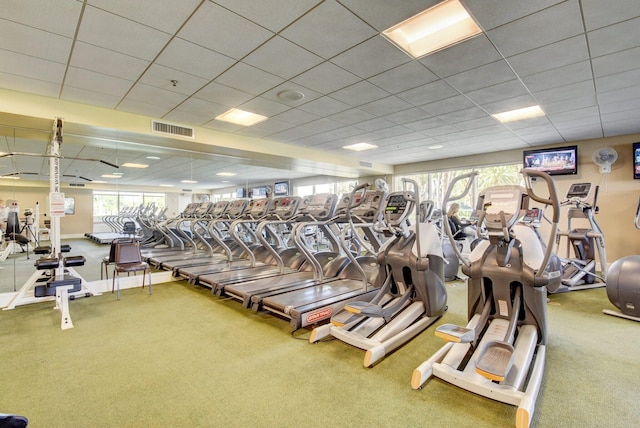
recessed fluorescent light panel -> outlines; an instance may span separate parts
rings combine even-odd
[[[104,174],[100,176],[103,178],[113,178],[118,179],[122,177],[122,174]]]
[[[358,143],[353,145],[343,146],[342,148],[355,151],[363,151],[373,149],[379,147],[377,146],[372,144],[366,143]]]
[[[158,186],[163,187],[174,187],[173,185],[169,184],[161,184]]]
[[[18,176],[12,175],[10,176],[0,176],[1,179],[7,179],[18,180],[21,178]]]
[[[268,117],[257,114],[245,111],[238,109],[233,108],[215,118],[217,120],[228,122],[244,126],[250,126],[258,123],[264,121]]]
[[[544,116],[545,114],[540,107],[538,105],[504,112],[492,115],[496,119],[502,123],[506,123],[521,120],[538,117]]]
[[[198,183],[198,181],[190,180],[181,180],[181,183],[190,184],[194,184]]]
[[[146,156],[146,159],[153,160],[157,160],[161,159],[160,157],[156,156]]]
[[[220,172],[215,174],[218,176],[225,176],[229,177],[238,175],[236,173],[226,172]]]
[[[413,57],[418,58],[464,41],[481,33],[481,29],[458,0],[447,0],[432,7],[386,30],[382,34]]]
[[[441,149],[445,146],[441,144],[437,144],[435,145],[428,146],[428,148],[434,150]]]
[[[148,167],[150,165],[145,164],[133,163],[125,163],[120,166],[131,168],[134,168],[143,169]]]

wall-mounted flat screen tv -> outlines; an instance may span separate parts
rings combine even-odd
[[[274,196],[288,196],[289,194],[289,185],[288,181],[285,181],[281,182],[275,182],[274,185]]]
[[[634,143],[633,144],[633,155],[634,175],[634,179],[640,179],[640,142],[636,142]]]
[[[577,174],[578,168],[577,146],[571,146],[552,148],[527,150],[523,152],[523,167],[545,172],[551,175],[566,175]]]
[[[267,196],[267,191],[266,186],[262,186],[260,187],[256,187],[252,189],[252,193],[251,196],[253,199],[257,199],[266,198]]]

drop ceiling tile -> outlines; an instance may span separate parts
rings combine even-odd
[[[568,39],[564,40],[539,48],[507,58],[509,63],[520,77],[523,77],[575,63],[589,59],[585,35],[581,35]]]
[[[311,69],[292,79],[292,81],[305,87],[309,88],[325,95],[342,88],[357,82],[362,79],[327,61]]]
[[[125,98],[125,100],[139,101],[140,102],[148,103],[164,107],[173,108],[185,100],[187,97],[181,94],[154,87],[139,83],[136,83]]]
[[[47,0],[34,0],[25,2],[21,1],[12,3],[2,8],[2,18],[11,21],[20,23],[31,27],[45,30],[70,38],[74,37],[76,28],[82,8],[82,3],[75,0],[61,0],[54,2]]]
[[[582,61],[577,63],[571,64],[554,69],[535,74],[522,78],[524,84],[530,91],[535,92],[553,88],[560,88],[565,85],[587,80],[593,78],[590,61]]]
[[[554,113],[546,113],[549,120],[555,124],[560,124],[564,122],[573,121],[599,121],[600,112],[597,106],[593,105],[595,106],[590,106],[571,110]]]
[[[411,89],[434,81],[439,78],[428,69],[416,61],[411,61],[370,78],[368,81],[390,93],[396,93]]]
[[[214,119],[202,125],[203,127],[220,131],[227,132],[233,132],[241,130],[244,126],[222,121],[216,120]]]
[[[475,104],[466,97],[462,95],[457,95],[455,96],[420,106],[420,109],[433,116],[441,116],[441,115],[457,111],[475,108]]]
[[[555,144],[564,141],[560,135],[557,131],[549,131],[551,132],[533,134],[531,135],[521,136],[522,140],[530,144],[538,145],[545,144]]]
[[[50,32],[37,29],[6,20],[0,19],[0,40],[2,40],[2,48],[9,51],[60,63],[64,63],[67,59],[71,50],[73,39],[54,34]]]
[[[636,69],[621,73],[602,77],[596,79],[595,82],[597,92],[605,92],[618,89],[640,85],[640,69]]]
[[[545,113],[549,114],[565,112],[569,111],[582,109],[586,107],[596,106],[598,105],[598,101],[595,94],[587,94],[589,95],[580,96],[573,98],[560,101],[548,104],[540,104],[540,106]]]
[[[502,55],[498,52],[494,46],[484,34],[481,34],[464,42],[451,47],[420,58],[419,61],[441,78],[464,72],[502,59]]]
[[[86,104],[89,104],[101,107],[112,109],[116,107],[120,101],[122,96],[118,95],[101,92],[92,91],[87,88],[79,88],[65,85],[60,96],[60,98],[64,100]]]
[[[373,114],[357,108],[352,108],[333,115],[328,116],[328,118],[339,122],[348,125],[352,125],[364,121],[375,118]]]
[[[635,109],[636,110],[640,109],[640,98],[630,96],[629,98],[623,99],[617,98],[612,100],[608,99],[602,101],[599,106],[600,110],[603,115],[607,115],[613,113]]]
[[[187,125],[192,126],[200,126],[210,121],[213,116],[207,115],[200,111],[196,112],[190,112],[174,109],[169,112],[161,118],[164,120],[170,121],[174,123]]]
[[[207,84],[208,80],[154,63],[144,73],[139,80],[139,82],[148,85],[185,95],[191,95]],[[173,80],[177,81],[174,86]]]
[[[148,66],[149,62],[145,61],[126,55],[95,46],[80,42],[76,42],[69,65],[132,81],[136,81]]]
[[[200,123],[204,123],[209,121],[228,110],[228,106],[192,97],[185,100],[174,108],[176,110],[187,113],[195,114],[199,116],[198,121]],[[203,118],[206,120],[201,120]]]
[[[425,117],[425,118],[412,122],[405,124],[405,126],[415,131],[422,132],[432,129],[440,127],[449,125],[448,123],[439,118],[435,117]]]
[[[214,80],[218,83],[256,95],[258,95],[284,82],[284,79],[271,74],[241,62],[239,62],[216,79]]]
[[[614,74],[616,74],[638,69],[638,65],[640,62],[640,47],[638,47],[592,59],[592,63],[594,75],[597,78]]]
[[[346,126],[329,132],[329,134],[334,136],[336,140],[337,139],[344,139],[353,137],[358,136],[363,134],[362,130],[353,126]]]
[[[323,62],[322,58],[302,48],[279,36],[275,36],[243,59],[243,62],[287,80]]]
[[[236,60],[221,54],[176,37],[168,44],[156,60],[155,63],[178,70],[209,80],[213,79],[236,63]]]
[[[407,109],[412,107],[409,103],[397,97],[393,96],[388,97],[360,106],[361,109],[380,117],[399,112]]]
[[[640,38],[640,17],[632,19],[613,25],[589,32],[587,36],[589,43],[590,52],[593,57],[597,57],[620,51],[623,51],[632,48],[638,47]]]
[[[600,123],[596,125],[586,126],[580,126],[575,128],[565,129],[560,130],[560,133],[565,141],[577,141],[598,138],[603,138],[604,136]]]
[[[512,81],[501,83],[466,93],[466,95],[474,102],[479,105],[483,105],[497,101],[513,98],[530,94],[522,84],[520,80],[512,80]]]
[[[503,25],[487,32],[489,38],[499,49],[502,54],[507,57],[543,46],[584,33],[580,8],[578,0],[569,0]]]
[[[506,127],[513,131],[524,132],[525,129],[530,128],[539,129],[539,127],[549,127],[549,129],[553,129],[551,128],[549,119],[545,116],[541,117],[538,117],[526,119],[521,120],[512,122],[505,124]]]
[[[384,98],[389,96],[389,93],[364,80],[330,94],[330,97],[355,107],[364,104]]]
[[[240,106],[240,109],[265,116],[272,117],[278,114],[290,109],[290,107],[286,105],[261,97],[256,97],[245,103]]]
[[[439,3],[442,0],[404,0],[401,2],[391,2],[383,0],[340,0],[341,5],[342,4],[363,20],[380,32],[385,30]]]
[[[119,103],[117,110],[148,116],[152,117],[161,118],[171,110],[171,107],[156,104],[152,104],[145,102],[129,98],[126,98]]]
[[[308,137],[317,133],[317,131],[303,126],[299,126],[287,129],[277,133],[269,135],[269,138],[277,141],[286,142],[290,142]]]
[[[120,16],[125,16],[129,19],[173,35],[187,19],[199,4],[201,0],[183,0],[179,2],[172,0],[138,0],[133,2],[126,0],[90,0],[89,3],[94,6]],[[158,11],[170,11],[170,13],[155,13]]]
[[[252,0],[215,0],[214,2],[237,14],[246,18],[261,26],[265,27],[275,33],[283,29],[322,1],[320,0],[299,0],[292,2],[289,0],[273,0],[257,2]]]
[[[586,81],[569,84],[563,86],[559,88],[554,88],[547,90],[536,92],[535,97],[540,104],[551,104],[557,102],[574,99],[574,98],[591,95],[591,94],[595,95],[595,90],[593,80],[586,80]]]
[[[414,107],[386,115],[385,119],[397,124],[403,124],[413,122],[424,118],[429,116],[425,111],[418,107]]]
[[[323,2],[284,30],[280,35],[326,59],[330,58],[371,37],[375,36],[377,32],[341,5],[334,0]]]
[[[375,131],[380,130],[386,128],[397,126],[396,124],[383,118],[376,118],[358,123],[353,126],[361,129],[365,131]]]
[[[516,76],[513,71],[509,66],[506,61],[502,60],[478,67],[474,69],[451,76],[444,79],[447,83],[459,91],[466,92],[494,85],[500,83],[514,80]]]
[[[454,96],[460,94],[443,80],[439,80],[422,86],[396,94],[399,98],[415,106],[419,106]]]
[[[77,39],[80,41],[145,60],[152,61],[171,38],[165,33],[87,5],[83,14],[82,22],[79,29]]]
[[[179,37],[204,47],[236,59],[240,59],[272,37],[274,33],[220,6],[209,1],[205,1],[197,11],[178,33]]]
[[[492,133],[491,130],[498,132],[504,130],[504,128],[497,120],[490,116],[485,113],[484,112],[485,116],[470,120],[458,121],[455,125],[462,130],[473,131],[477,136],[481,133]],[[447,119],[446,115],[444,119]]]
[[[490,114],[494,114],[517,109],[536,105],[536,101],[529,95],[522,95],[516,97],[499,101],[491,102],[480,106]]]
[[[291,124],[273,119],[266,120],[250,127],[246,127],[236,132],[238,134],[254,137],[260,138],[283,131],[292,127]]]
[[[216,103],[230,107],[235,107],[249,100],[255,96],[253,95],[215,82],[211,82],[206,86],[193,95],[193,97]]]
[[[604,2],[600,0],[581,0],[583,11],[585,24],[587,31],[589,31],[639,16],[640,16],[640,3],[635,0],[617,0],[614,2]]]
[[[525,1],[523,2],[515,2],[511,0],[494,0],[489,3],[484,0],[463,0],[463,3],[471,14],[485,31],[532,14],[546,8],[565,1],[566,0],[538,0],[534,2]]]
[[[326,96],[316,99],[297,108],[303,111],[321,116],[326,116],[341,112],[350,108],[351,107],[347,104],[339,101]]]
[[[301,125],[315,120],[320,118],[321,116],[298,109],[291,109],[273,117],[276,119],[283,122],[288,123],[295,126]]]
[[[59,63],[32,57],[4,50],[0,50],[0,72],[12,74],[26,78],[39,80],[52,83],[59,85],[61,84],[64,76],[64,64]]]
[[[376,36],[368,40],[331,59],[331,62],[360,77],[366,79],[410,61],[410,57],[394,46],[381,36]]]
[[[468,122],[472,120],[478,119],[482,119],[486,120],[489,116],[486,112],[479,108],[474,106],[474,107],[450,112],[442,113],[435,115],[448,123],[458,126],[460,122]]]
[[[69,67],[65,79],[65,87],[69,87],[91,91],[109,95],[118,99],[118,100],[126,94],[129,89],[133,86],[134,82],[132,81],[87,70],[75,67]]]
[[[421,131],[426,135],[430,137],[438,137],[443,136],[449,134],[461,132],[458,128],[452,125],[447,124],[442,126],[436,127]]]
[[[323,118],[305,124],[304,126],[310,129],[316,130],[318,132],[323,132],[332,131],[341,128],[345,126],[344,124],[327,118]]]

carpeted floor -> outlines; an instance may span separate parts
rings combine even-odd
[[[75,329],[61,331],[59,313],[51,309],[51,303],[29,305],[0,313],[0,375],[2,379],[0,411],[26,415],[32,427],[247,427],[305,426],[394,427],[506,427],[515,425],[515,408],[468,393],[435,378],[427,382],[422,390],[415,391],[410,388],[411,372],[442,345],[431,328],[369,370],[361,365],[365,352],[335,340],[312,345],[305,340],[310,332],[304,330],[291,334],[288,322],[265,313],[256,313],[243,309],[238,301],[216,298],[208,290],[178,282],[154,285],[153,296],[140,288],[124,290],[120,301],[110,294],[72,301],[70,307]],[[604,315],[601,310],[609,306],[604,288],[551,296],[549,306],[551,329],[544,380],[532,426],[541,427],[626,427],[636,425],[640,412],[640,373],[638,359],[640,352],[640,324]],[[466,323],[466,285],[461,282],[449,283],[449,310],[438,323]]]

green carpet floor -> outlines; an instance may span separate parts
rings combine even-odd
[[[243,309],[238,301],[217,298],[205,289],[178,282],[154,285],[153,296],[141,289],[124,290],[120,302],[111,294],[71,301],[70,308],[75,328],[61,332],[59,313],[51,309],[52,303],[35,304],[0,313],[0,411],[28,416],[30,427],[259,427],[514,427],[516,408],[486,399],[434,379],[429,380],[421,391],[413,391],[409,385],[412,371],[443,344],[433,335],[433,326],[371,369],[362,367],[364,352],[336,340],[311,345],[305,340],[310,332],[304,330],[291,334],[288,322],[265,313],[256,313]],[[533,421],[534,427],[634,427],[640,414],[640,324],[604,315],[600,310],[610,306],[604,288],[551,296],[549,306],[551,329],[544,380]],[[466,284],[449,282],[449,310],[439,322],[466,323]]]

